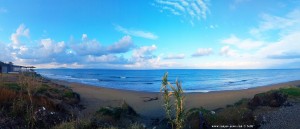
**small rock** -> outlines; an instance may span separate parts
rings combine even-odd
[[[293,106],[290,102],[286,101],[283,105],[284,107],[288,107]]]

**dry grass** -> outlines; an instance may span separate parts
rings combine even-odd
[[[13,100],[14,100],[17,95],[17,92],[14,91],[9,89],[0,87],[0,102],[9,102]]]
[[[35,94],[39,86],[40,88],[41,86],[40,80],[39,82],[34,74],[24,75],[27,73],[20,73],[18,83],[21,87],[23,91],[24,90],[27,95],[26,97],[29,99],[29,103],[25,109],[26,111],[26,116],[25,118],[27,122],[27,127],[33,128],[35,125],[35,118],[33,117],[34,115],[34,109],[35,105],[33,101],[33,94]]]
[[[3,78],[3,74],[1,72],[0,75],[0,86],[2,86],[4,82]]]

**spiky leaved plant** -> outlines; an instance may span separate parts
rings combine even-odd
[[[182,85],[177,79],[176,82],[176,87],[175,87],[167,80],[168,74],[169,73],[165,73],[162,80],[162,89],[164,101],[164,106],[166,113],[166,115],[167,119],[172,123],[172,129],[174,124],[176,127],[176,129],[182,129],[184,126],[184,121],[186,117],[186,113],[185,113],[183,105],[184,99]],[[175,115],[175,119],[172,119],[172,110],[171,97],[173,96],[175,100],[174,106],[175,104],[175,111],[176,111]],[[167,86],[169,86],[172,90],[172,92],[169,91]]]
[[[176,114],[174,122],[175,122],[176,128],[177,129],[182,129],[183,127],[184,121],[186,116],[185,115],[183,104],[184,96],[183,97],[183,92],[181,82],[180,83],[177,79],[176,82],[176,88],[170,84],[169,84],[171,88],[173,91],[173,95],[175,98]]]
[[[162,82],[161,91],[163,94],[164,106],[163,104],[166,114],[166,118],[170,121],[172,121],[171,113],[172,111],[171,112],[172,108],[171,100],[170,98],[172,94],[172,92],[169,92],[169,91],[168,87],[167,87],[169,83],[167,79],[168,77],[168,73],[166,72],[163,77]]]

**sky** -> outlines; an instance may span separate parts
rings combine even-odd
[[[279,69],[300,68],[300,0],[294,0],[187,0],[67,0],[0,0],[0,61],[9,62],[20,65],[33,65],[39,68],[96,68],[119,69]]]

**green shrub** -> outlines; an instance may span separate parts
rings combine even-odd
[[[227,108],[223,109],[215,115],[217,116],[215,120],[211,122],[213,123],[212,124],[231,124],[254,124],[254,118],[251,110],[245,107],[235,106],[234,106]]]
[[[133,124],[139,119],[139,115],[134,111],[132,107],[130,107],[126,102],[122,102],[124,103],[120,106],[116,107],[104,107],[100,108],[95,114],[94,113],[91,119],[91,125],[96,128],[106,128],[110,127],[131,128],[135,129],[141,126],[138,124]]]
[[[198,108],[194,108],[190,109],[187,113],[187,119],[189,120],[192,116],[196,114],[198,117],[200,112],[202,113],[204,118],[210,123],[215,123],[213,122],[217,121],[217,115],[214,113],[213,115],[212,111],[206,109],[202,107]]]
[[[52,88],[48,90],[51,92],[54,93],[60,93],[61,91],[55,88]]]
[[[250,100],[251,99],[246,98],[242,98],[242,99],[234,103],[234,107],[235,106],[247,105]]]
[[[4,83],[4,87],[15,91],[20,91],[21,89],[21,87],[16,83]]]
[[[39,86],[36,92],[42,94],[46,92],[47,90],[48,92],[49,86],[45,84],[41,84],[43,85],[40,87]]]
[[[288,88],[280,88],[279,91],[284,94],[288,95],[290,97],[300,97],[300,88],[296,87],[290,87]]]
[[[73,98],[74,97],[74,93],[71,91],[65,91],[63,96],[69,98]]]
[[[102,107],[104,108],[100,108],[96,113],[96,114],[103,115],[112,116],[116,119],[120,119],[121,114],[122,112],[122,108],[120,107],[114,107],[116,108],[108,107]]]

